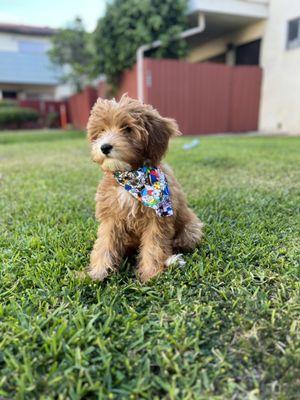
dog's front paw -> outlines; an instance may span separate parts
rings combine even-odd
[[[102,267],[91,267],[87,272],[91,279],[95,281],[102,281],[107,277],[109,272],[108,268]]]
[[[141,283],[145,283],[157,276],[157,275],[163,271],[163,265],[161,268],[147,267],[139,267],[137,271],[137,276]]]

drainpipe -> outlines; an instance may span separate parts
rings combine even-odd
[[[139,47],[136,53],[137,65],[137,85],[138,99],[142,102],[144,102],[144,73],[143,75],[144,54],[146,51],[160,47],[162,43],[159,39],[150,44],[146,44]],[[206,27],[205,19],[205,15],[202,13],[198,13],[198,26],[184,31],[173,39],[183,39],[200,33],[204,31]]]

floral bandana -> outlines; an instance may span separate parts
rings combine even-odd
[[[159,168],[144,166],[135,170],[120,172],[122,171],[115,171],[114,176],[118,183],[126,189],[129,193],[140,201],[144,205],[154,209],[157,215],[161,217],[173,215],[173,210],[167,180],[165,175]]]

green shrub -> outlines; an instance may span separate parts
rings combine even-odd
[[[17,102],[14,100],[7,99],[5,100],[0,100],[0,108],[5,107],[13,107],[17,105]]]
[[[33,122],[37,122],[39,118],[39,114],[36,110],[29,108],[6,106],[8,107],[0,107],[0,128],[8,127],[12,126],[21,127],[24,123]]]

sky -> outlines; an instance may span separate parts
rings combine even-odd
[[[95,27],[98,19],[104,12],[107,0],[0,0],[0,23],[13,23],[29,25],[46,26],[54,27],[56,28],[65,26],[77,16],[81,17],[88,31],[92,31]]]

